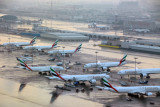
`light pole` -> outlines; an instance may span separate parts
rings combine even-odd
[[[9,39],[9,52],[10,50],[11,44],[10,43],[10,35],[8,39]]]
[[[135,58],[135,80],[136,78],[136,59],[139,59],[135,57],[134,60]]]
[[[10,43],[10,37],[8,38],[9,40],[9,45]]]
[[[64,49],[65,47],[63,45],[62,49],[63,47],[63,68],[64,66],[64,57],[65,53],[64,55]]]
[[[97,67],[97,54],[98,52],[96,50],[95,54],[96,52],[96,69]]]

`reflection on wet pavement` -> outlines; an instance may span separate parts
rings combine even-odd
[[[81,104],[85,107],[87,106],[98,107],[102,107],[102,104],[97,103],[82,99],[74,97],[73,97],[69,95],[62,94],[63,92],[64,91],[60,91],[60,92],[56,90],[51,92],[48,92],[51,90],[46,90],[38,88],[36,88],[32,86],[24,84],[20,84],[9,80],[1,79],[0,80],[0,101],[1,99],[0,105],[7,107],[17,107],[21,106],[25,107],[29,106],[34,107],[48,106],[65,107],[76,107],[74,106],[81,107],[79,104],[79,106],[76,106],[80,103]],[[73,103],[68,104],[68,101]],[[3,99],[6,98],[7,98],[7,100]],[[60,99],[59,97],[60,95]]]
[[[61,93],[56,92],[58,91],[54,91],[49,94],[53,95],[51,97],[50,103],[52,103],[57,99],[60,94]]]
[[[26,84],[20,84],[19,91],[20,92],[25,88]]]

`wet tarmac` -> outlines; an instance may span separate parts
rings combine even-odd
[[[50,106],[59,107],[82,107],[80,106],[88,107],[86,106],[95,107],[103,107],[103,104],[95,103],[97,102],[90,101],[72,96],[65,94],[65,91],[64,93],[59,91],[53,91],[48,89],[48,90],[41,88],[37,88],[30,85],[25,84],[21,84],[14,81],[4,79],[0,79],[0,102],[1,100],[0,105],[2,107],[21,107],[19,106],[25,107],[29,107],[27,106],[34,107],[52,107]],[[78,105],[79,103],[80,101],[80,105]]]
[[[65,84],[60,81],[52,81],[45,78],[34,72],[27,71],[19,68],[15,68],[18,64],[16,57],[26,53],[24,50],[20,50],[9,52],[3,50],[8,50],[3,47],[0,47],[1,52],[0,53],[0,59],[1,57],[0,66],[0,78],[1,76],[0,83],[0,106],[5,107],[9,107],[12,105],[13,107],[22,106],[26,107],[30,106],[35,107],[48,107],[52,106],[57,107],[83,107],[81,106],[88,107],[105,107],[109,106],[116,107],[148,107],[152,106],[157,107],[160,105],[159,98],[154,95],[149,97],[139,98],[133,97],[131,101],[127,101],[128,96],[125,94],[112,93],[107,91],[99,91],[95,88],[93,88],[93,91],[90,91],[90,84],[86,82],[86,86],[82,86],[78,87],[79,91],[77,94],[76,88],[68,88],[72,91],[67,91],[54,88],[57,85],[62,86]],[[95,62],[96,60],[95,55],[95,51],[98,51],[98,61],[104,62],[113,61],[119,61],[123,56],[126,52],[128,55],[127,60],[127,64],[121,67],[111,68],[111,72],[110,74],[112,78],[110,81],[115,85],[119,85],[120,77],[116,74],[119,70],[123,69],[127,69],[134,68],[135,64],[135,57],[137,57],[137,68],[156,68],[160,67],[160,59],[159,55],[139,52],[115,49],[96,47],[92,45],[97,43],[98,45],[99,41],[91,41],[87,42],[84,42],[82,46],[82,51],[73,55],[71,58],[65,57],[65,62],[71,61],[72,65],[72,68],[62,73],[73,74],[95,73],[91,70],[88,72],[82,72],[82,67],[84,63]],[[35,65],[40,64],[52,65],[56,65],[56,62],[51,62],[47,60],[51,57],[48,55],[41,55],[37,53],[31,53],[34,55],[33,62],[27,63]],[[11,42],[16,41],[30,41],[31,38],[5,34],[0,34],[0,44],[7,42],[9,37]],[[155,75],[151,75],[151,79],[147,85],[159,85],[160,83],[159,79],[160,73]],[[81,43],[76,43],[66,42],[60,42],[59,45],[61,46],[65,46],[65,49],[73,49]],[[38,38],[36,45],[49,45],[53,43],[53,41],[44,39]],[[73,66],[76,61],[81,62],[82,65],[77,65]],[[129,85],[140,85],[133,82]],[[128,77],[124,77],[124,81],[128,81]],[[150,104],[150,102],[154,102],[154,105]],[[82,88],[86,89],[83,93]],[[60,46],[59,49],[63,49]],[[100,85],[99,81],[97,85]],[[136,77],[139,79],[139,76]]]

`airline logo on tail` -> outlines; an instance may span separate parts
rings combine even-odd
[[[54,44],[53,44],[51,48],[55,47],[58,43],[58,40],[56,40]]]
[[[36,35],[31,41],[30,44],[34,44],[36,39]]]
[[[117,66],[120,66],[124,61],[125,63],[126,59],[127,55],[124,55],[124,56],[120,61],[119,65]]]
[[[80,44],[76,49],[74,53],[78,51],[80,51],[82,44]]]
[[[19,61],[22,66],[26,67],[31,71],[33,70],[29,67],[28,66],[25,62],[20,59],[21,58],[16,57],[18,61]]]
[[[65,79],[60,76],[57,72],[52,69],[52,67],[50,67],[50,71],[54,76],[58,77],[63,80],[66,81]]]
[[[102,81],[105,86],[111,88],[115,91],[118,92],[109,82],[106,78],[102,78]]]

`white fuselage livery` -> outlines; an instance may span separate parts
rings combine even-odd
[[[33,61],[33,58],[31,57],[24,57],[22,55],[20,59],[24,61],[24,62],[27,61]]]
[[[15,45],[16,47],[20,47],[24,46],[33,45],[29,43],[31,42],[11,42],[9,43],[5,43],[1,45],[5,46],[10,45]]]
[[[26,46],[22,48],[25,50],[36,50],[40,51],[43,50],[52,49],[52,44],[51,46]],[[53,47],[54,48],[56,48],[56,46]]]
[[[63,71],[65,69],[62,67],[58,66],[39,66],[33,67],[29,66],[30,69],[35,72],[50,72],[50,67],[52,67],[53,70],[58,71]],[[30,70],[26,67],[22,67],[25,68],[28,70]]]
[[[103,78],[104,77],[108,79],[110,78],[110,76],[105,74],[87,74],[83,75],[61,75],[61,76],[64,80],[69,81],[69,80],[72,81],[84,81],[82,82],[87,81],[94,83],[92,82],[96,82],[96,80],[99,80]],[[48,77],[49,79],[58,80],[63,80],[61,78],[54,76],[52,77]]]
[[[136,94],[147,95],[148,96],[152,95],[152,92],[160,92],[160,86],[133,86],[129,87],[114,87],[118,92],[119,93],[123,93]],[[99,88],[110,91],[115,92],[117,92],[113,89],[108,87],[103,87],[97,86],[97,88]]]
[[[139,69],[135,68],[137,69],[128,69],[119,71],[117,74],[122,75],[120,76],[127,75],[141,75],[145,77],[149,75],[150,74],[159,74],[160,72],[160,68],[153,68],[143,69]]]
[[[50,51],[47,53],[52,54],[59,53],[63,55],[67,54],[71,54],[75,53],[75,50],[54,50]]]
[[[88,69],[89,68],[98,68],[107,69],[111,67],[115,67],[119,66],[119,64],[121,62],[107,62],[105,63],[89,63],[84,65],[84,68]],[[123,65],[127,63],[126,62],[122,62],[120,65]]]

